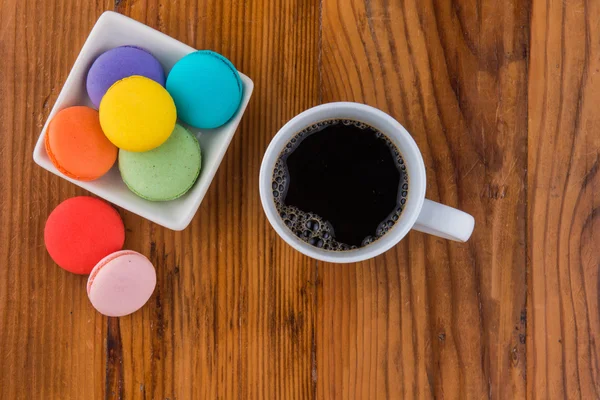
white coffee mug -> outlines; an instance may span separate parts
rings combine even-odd
[[[465,212],[425,199],[426,185],[426,172],[422,156],[414,140],[403,126],[389,115],[375,108],[363,104],[347,102],[340,102],[321,105],[305,111],[291,120],[278,132],[269,145],[262,162],[259,182],[262,205],[270,223],[278,234],[292,247],[304,254],[318,260],[340,263],[358,262],[378,256],[393,247],[412,229],[456,241],[464,242],[468,240],[474,228],[474,218]],[[408,197],[402,214],[391,230],[374,242],[364,247],[346,251],[331,251],[315,247],[297,237],[284,223],[277,211],[272,193],[272,180],[275,164],[281,152],[291,138],[309,126],[325,120],[344,119],[359,121],[371,126],[385,135],[397,146],[404,159],[409,180]]]

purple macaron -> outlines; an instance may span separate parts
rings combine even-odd
[[[122,46],[107,51],[99,56],[94,62],[88,72],[86,85],[88,94],[93,104],[98,107],[104,95],[111,86],[116,82],[127,77],[134,75],[139,75],[153,80],[163,86],[165,85],[165,73],[159,61],[151,54],[147,51],[138,47],[132,46]]]

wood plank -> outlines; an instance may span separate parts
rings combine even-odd
[[[323,101],[354,100],[377,106],[401,121],[414,137],[423,152],[428,174],[428,197],[473,213],[478,224],[469,244],[456,244],[414,232],[387,254],[369,262],[349,266],[319,265],[317,340],[318,398],[516,398],[525,396],[525,357],[526,247],[525,243],[527,140],[527,95],[528,2],[517,0],[505,2],[443,1],[323,0]]]
[[[247,112],[197,216],[184,232],[174,233],[149,224],[137,216],[126,215],[126,223],[133,231],[128,236],[128,246],[150,255],[159,272],[157,292],[142,312],[120,320],[113,333],[121,338],[122,354],[109,363],[117,369],[122,360],[123,378],[110,384],[117,388],[121,385],[124,398],[307,398],[313,391],[313,330],[315,263],[293,251],[270,228],[261,207],[258,191],[258,173],[262,156],[270,139],[287,120],[318,102],[318,1],[288,0],[243,2],[238,0],[173,2],[164,0],[120,1],[117,10],[195,47],[212,49],[223,54],[255,81],[255,91]]]
[[[531,261],[529,308],[528,371],[528,394],[531,399],[567,398],[600,399],[600,372],[599,368],[600,316],[598,301],[600,256],[598,245],[600,238],[599,199],[600,179],[598,172],[600,148],[600,117],[597,110],[600,99],[600,42],[598,32],[600,21],[600,3],[592,1],[538,1],[533,1],[531,36],[531,53],[529,91],[529,139],[528,186],[529,254]]]
[[[32,157],[33,148],[48,114],[87,35],[99,15],[107,5],[104,1],[63,0],[50,2],[27,1],[5,1],[0,8],[0,102],[0,166],[2,170],[0,198],[0,350],[0,399],[56,398],[67,399],[101,398],[104,390],[104,344],[106,328],[105,320],[90,306],[85,289],[86,278],[68,273],[55,265],[44,249],[43,231],[46,218],[55,206],[67,198],[85,193],[73,185],[45,171],[34,164]]]

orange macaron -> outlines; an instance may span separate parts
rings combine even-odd
[[[62,110],[50,121],[45,138],[45,148],[54,166],[63,174],[73,179],[84,181],[97,179],[109,171],[116,161],[118,150],[116,146],[110,142],[101,129],[98,111],[84,106],[74,106]]]

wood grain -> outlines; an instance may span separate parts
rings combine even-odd
[[[122,340],[122,380],[112,384],[116,389],[122,385],[125,398],[305,398],[312,394],[313,299],[314,263],[294,252],[275,235],[263,214],[258,193],[258,173],[262,156],[270,139],[286,121],[304,109],[317,104],[318,2],[287,0],[250,2],[230,1],[177,1],[121,1],[116,9],[196,48],[216,50],[229,58],[239,70],[253,78],[256,88],[247,112],[197,216],[183,233],[174,233],[151,225],[136,216],[126,215],[126,224],[134,230],[128,237],[127,246],[144,251],[159,268],[158,288],[149,306],[129,318],[122,318],[117,331]]]
[[[600,399],[599,230],[600,119],[596,110],[600,98],[599,3],[591,0],[423,0],[116,0],[1,1],[0,19],[0,203],[0,399],[124,399],[307,398],[330,399],[424,398],[455,399],[471,398]],[[91,308],[85,294],[85,277],[72,276],[54,265],[43,247],[43,227],[48,213],[64,199],[87,193],[34,165],[31,155],[37,136],[91,27],[103,10],[117,10],[195,47],[217,50],[232,60],[256,85],[249,108],[201,207],[189,228],[176,234],[120,209],[127,228],[126,247],[147,254],[157,267],[159,285],[149,304],[138,313],[119,319],[102,317]],[[260,162],[269,140],[288,119],[315,104],[341,100],[359,101],[381,108],[399,120],[416,139],[427,165],[428,197],[473,213],[478,223],[471,242],[461,245],[414,232],[391,251],[369,262],[349,265],[318,263],[292,250],[272,230],[262,212],[257,188]]]
[[[324,101],[355,100],[379,107],[398,119],[413,135],[424,155],[428,176],[428,197],[473,213],[478,224],[469,244],[458,244],[415,233],[387,254],[367,263],[349,266],[318,265],[322,288],[318,293],[317,364],[320,378],[318,388],[320,398],[518,398],[525,394],[525,324],[520,315],[525,312],[526,280],[525,221],[526,215],[525,168],[527,160],[527,81],[528,9],[526,1],[490,2],[403,1],[399,2],[325,0],[323,12],[323,61]]]
[[[96,313],[90,305],[85,292],[85,277],[70,274],[54,266],[44,249],[43,228],[47,215],[60,201],[85,192],[59,178],[47,173],[33,164],[32,151],[40,131],[90,28],[100,14],[110,4],[100,1],[65,1],[47,2],[25,1],[2,1],[0,8],[0,103],[0,147],[2,175],[0,179],[0,305],[0,399],[55,398],[69,399],[100,398],[103,392],[105,374],[104,343],[106,335],[106,320]]]
[[[529,254],[531,261],[529,308],[528,367],[528,394],[531,399],[565,398],[600,399],[599,341],[600,323],[598,268],[600,264],[598,245],[600,238],[598,217],[600,178],[598,171],[600,148],[600,118],[597,107],[600,97],[600,58],[598,28],[600,21],[600,3],[591,1],[547,2],[538,1],[532,10],[531,51],[529,90],[529,141],[528,184]]]

